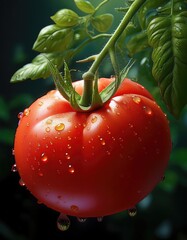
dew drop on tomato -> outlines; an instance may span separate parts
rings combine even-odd
[[[46,124],[50,124],[48,125],[52,124],[53,119],[52,121],[52,119],[48,119],[46,122]]]
[[[106,143],[104,139],[102,138],[100,138],[101,144],[101,145],[105,146],[103,145],[106,145]]]
[[[61,213],[58,218],[57,221],[57,226],[60,231],[65,231],[69,229],[70,225],[70,219],[66,216],[68,215],[66,215],[62,213]]]
[[[97,116],[94,116],[91,120],[92,123],[95,123],[97,120]]]
[[[103,221],[103,217],[97,217],[97,221],[100,222],[102,222]]]
[[[39,101],[38,105],[41,106],[43,105],[43,102],[41,101]]]
[[[151,116],[153,113],[151,108],[147,106],[143,106],[143,109],[147,115]]]
[[[77,217],[77,220],[82,223],[86,222],[87,218],[85,218]]]
[[[68,153],[64,154],[66,155],[66,159],[69,160],[71,158],[69,154]]]
[[[56,131],[63,131],[65,127],[64,123],[60,123],[56,125],[55,128]]]
[[[23,117],[23,112],[19,112],[17,116],[19,120],[20,119]]]
[[[21,186],[25,186],[25,184],[23,180],[21,178],[19,181],[19,185]]]
[[[79,211],[79,207],[75,205],[71,205],[70,209],[74,212],[78,212]]]
[[[17,172],[17,168],[16,164],[13,164],[12,168],[11,169],[12,172]]]
[[[13,148],[12,150],[12,154],[14,157],[15,153],[15,150]]]
[[[44,163],[48,161],[48,157],[44,154],[46,153],[42,153],[41,157],[41,161],[44,162]]]
[[[75,171],[75,169],[71,166],[73,165],[69,164],[68,169],[69,173],[73,174]]]
[[[134,217],[137,213],[137,211],[136,207],[130,209],[129,208],[128,213],[130,217]]]
[[[45,130],[48,134],[50,131],[50,127],[46,127]]]
[[[27,108],[26,108],[23,113],[23,116],[28,116],[30,112],[31,111]]]
[[[137,96],[133,96],[132,100],[133,98],[133,100],[136,104],[140,104],[141,102],[141,98]]]

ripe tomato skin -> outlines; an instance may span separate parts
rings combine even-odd
[[[48,207],[65,214],[81,217],[97,217],[116,213],[133,207],[149,193],[161,180],[168,163],[169,156],[171,151],[171,139],[168,121],[166,117],[147,90],[140,85],[126,78],[114,97],[101,108],[89,113],[77,113],[56,89],[35,101],[29,108],[25,110],[16,131],[14,149],[17,168],[21,178],[33,195]],[[100,91],[110,83],[112,79],[103,78],[98,81]],[[78,81],[74,85],[77,92],[82,93],[83,81]]]

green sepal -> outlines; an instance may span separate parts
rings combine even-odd
[[[95,8],[89,1],[81,0],[74,0],[75,3],[78,8],[83,12],[89,14],[91,14],[95,12]]]
[[[35,51],[46,53],[60,51],[64,51],[68,49],[72,46],[74,37],[74,33],[73,29],[69,28],[62,28],[58,26],[55,24],[54,24],[46,27],[41,30],[33,46],[33,50],[37,50]]]
[[[124,79],[127,75],[130,69],[134,63],[134,61],[129,61],[127,65],[125,67],[120,73],[120,74],[115,76],[115,80],[112,82],[104,89],[102,91],[100,94],[101,99],[103,103],[105,103],[109,100],[110,100],[117,90]]]
[[[92,26],[99,32],[105,32],[109,30],[113,22],[113,15],[111,14],[103,14],[92,18],[91,21]]]
[[[51,19],[59,26],[62,27],[71,27],[77,25],[79,22],[79,16],[73,11],[69,9],[61,9],[52,16],[51,15]]]

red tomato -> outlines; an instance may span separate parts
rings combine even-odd
[[[152,191],[155,186],[161,181],[168,163],[171,149],[171,142],[170,131],[167,118],[145,88],[129,79],[125,79],[114,97],[101,108],[88,113],[76,112],[57,90],[51,91],[34,102],[29,108],[25,110],[21,118],[16,132],[14,149],[17,168],[22,180],[33,195],[41,202],[50,208],[68,215],[83,217],[97,217],[116,213],[133,207],[148,194]],[[113,79],[101,78],[99,82],[99,91],[106,87]],[[76,90],[81,94],[83,86],[83,81],[79,81],[74,84]]]

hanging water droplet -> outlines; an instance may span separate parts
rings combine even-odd
[[[87,219],[85,218],[77,217],[77,220],[82,223],[86,222]]]
[[[68,229],[70,226],[70,219],[66,216],[68,215],[66,215],[62,213],[61,213],[57,220],[57,226],[60,231],[64,231],[68,230]]]
[[[70,209],[74,212],[78,212],[79,211],[79,207],[76,205],[71,205]]]
[[[97,116],[94,116],[91,120],[92,123],[95,123],[97,120]]]
[[[25,184],[23,180],[21,178],[19,181],[19,185],[21,186],[25,186]]]
[[[28,116],[30,112],[31,111],[27,108],[26,108],[23,113],[23,116]]]
[[[133,98],[132,98],[135,103],[138,104],[141,102],[141,98],[137,96],[133,96]]]
[[[75,171],[75,169],[71,166],[73,165],[69,164],[68,169],[69,173],[73,174]]]
[[[147,115],[151,116],[153,113],[152,114],[152,109],[151,108],[147,106],[143,106],[143,109]]]
[[[130,209],[129,208],[128,213],[130,217],[134,217],[137,213],[137,211],[136,207]]]
[[[13,148],[12,150],[12,154],[14,157],[15,153],[15,150]]]
[[[56,125],[55,128],[56,131],[63,131],[65,127],[64,123],[60,123]]]
[[[46,153],[42,153],[41,158],[42,163],[43,162],[47,162],[48,158],[45,154]]]
[[[97,221],[100,222],[102,222],[103,221],[103,217],[97,217]]]
[[[19,120],[20,119],[23,117],[23,112],[19,112],[17,116]]]
[[[16,164],[13,164],[12,168],[11,169],[12,172],[17,172],[17,168]]]

